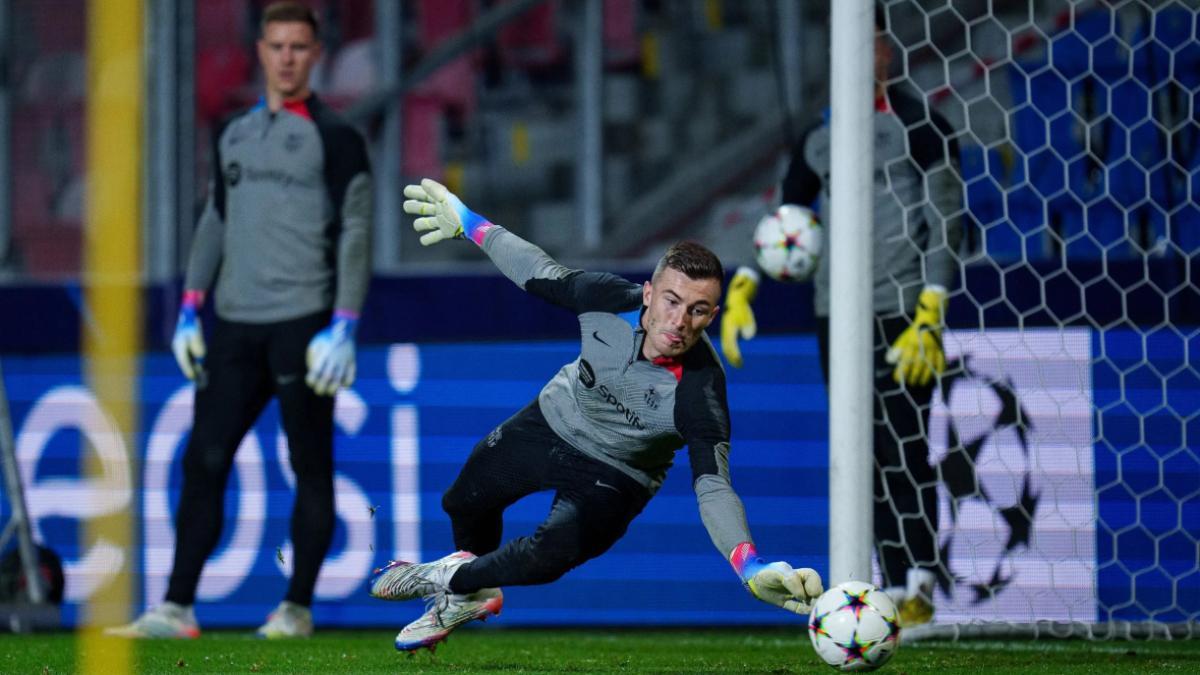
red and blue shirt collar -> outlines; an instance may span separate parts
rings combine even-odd
[[[683,371],[683,363],[681,358],[661,356],[650,361],[655,365],[664,368],[673,374],[677,381],[681,379]],[[635,332],[641,329],[641,317],[645,310],[645,305],[636,309],[621,313],[618,315],[628,323]],[[638,357],[644,359],[645,357],[639,346]]]
[[[284,100],[281,110],[292,113],[311,121],[313,118],[310,109],[310,103],[315,100],[315,94],[308,94],[310,95],[302,99],[288,100]],[[255,110],[264,109],[268,109],[267,102],[265,96],[260,96],[253,109]]]

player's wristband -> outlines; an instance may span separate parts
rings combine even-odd
[[[188,289],[183,292],[181,299],[181,308],[198,309],[203,306],[206,295],[204,290]]]
[[[449,193],[449,198],[462,224],[463,235],[481,247],[488,231],[495,225],[482,216],[472,211],[455,195]]]
[[[473,212],[468,210],[467,216],[464,220],[463,230],[465,236],[481,247],[488,231],[495,227],[495,225],[481,216]]]
[[[332,325],[334,333],[346,336],[352,339],[355,337],[360,314],[351,310],[343,309],[336,309],[333,314],[333,318]]]
[[[197,313],[204,303],[206,295],[203,290],[189,289],[183,292],[180,305],[180,313],[190,319],[195,317]]]
[[[741,579],[746,580],[753,576],[766,562],[758,555],[753,542],[747,541],[735,546],[729,557],[730,564]]]

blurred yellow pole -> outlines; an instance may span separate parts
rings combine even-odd
[[[111,417],[126,453],[123,465],[106,467],[110,471],[132,472],[136,455],[137,419],[142,319],[140,301],[140,195],[144,97],[143,0],[87,0],[86,195],[83,251],[85,303],[91,318],[83,327],[85,377],[101,408]],[[101,627],[127,621],[130,617],[133,564],[131,511],[126,507],[87,521],[80,547],[85,551],[102,540],[124,552],[119,569],[97,571],[109,579],[91,597],[82,617],[78,657],[81,672],[89,673],[124,673],[132,671],[131,647],[128,641],[104,639]],[[85,448],[85,470],[98,498],[124,500],[126,495],[107,494],[116,488],[93,448]]]

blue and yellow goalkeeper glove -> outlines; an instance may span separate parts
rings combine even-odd
[[[947,293],[944,287],[930,285],[925,287],[920,294],[912,323],[893,343],[887,354],[887,363],[896,365],[892,376],[896,382],[917,386],[927,386],[935,375],[939,376],[944,372],[946,363],[942,340],[943,319]]]
[[[198,313],[203,304],[205,295],[202,290],[185,290],[182,298],[177,323],[171,344],[173,353],[182,372],[190,380],[201,378],[199,386],[203,386],[204,369],[203,364],[206,353],[206,347],[201,324]]]
[[[739,337],[746,340],[752,339],[756,334],[756,321],[751,306],[759,284],[759,275],[753,268],[739,267],[730,283],[726,296],[722,314],[721,329],[721,340],[722,350],[726,359],[732,366],[740,368],[743,362],[738,341]]]
[[[731,564],[742,580],[744,587],[757,599],[798,614],[809,614],[812,603],[825,591],[818,572],[810,568],[793,569],[790,564],[782,561],[767,563],[759,557],[752,542],[743,542],[735,547],[729,556]]]
[[[459,198],[438,182],[424,178],[419,185],[409,185],[404,188],[405,201],[402,207],[406,213],[421,216],[414,221],[413,226],[416,231],[425,233],[420,238],[420,243],[426,247],[448,239],[468,238],[481,245],[485,233],[493,225],[483,217],[467,208]]]
[[[308,368],[306,382],[318,395],[333,396],[339,388],[352,386],[356,376],[355,337],[358,320],[356,313],[341,310],[335,311],[331,324],[318,333],[311,339],[307,348],[306,359]]]

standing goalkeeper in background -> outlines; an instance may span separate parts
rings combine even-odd
[[[311,605],[316,580],[334,532],[333,411],[336,389],[352,384],[355,373],[354,334],[369,280],[372,188],[364,139],[310,92],[307,79],[321,52],[314,12],[299,3],[279,2],[265,8],[257,49],[266,79],[266,95],[254,107],[232,118],[216,135],[213,183],[193,241],[173,348],[180,367],[196,386],[193,428],[183,460],[183,485],[176,518],[175,558],[165,601],[112,634],[129,637],[197,637],[200,631],[192,609],[203,565],[218,543],[221,534],[226,484],[239,443],[272,397],[277,398],[297,487],[290,530],[294,550],[293,573],[286,596],[257,633],[265,637],[306,637],[312,633]],[[208,351],[197,314],[215,281],[216,318]]]
[[[581,354],[552,377],[534,400],[477,443],[462,470],[442,499],[459,551],[429,564],[394,562],[381,570],[370,589],[373,596],[388,600],[427,599],[427,612],[396,635],[395,647],[407,651],[434,646],[461,624],[498,613],[503,602],[500,586],[546,584],[611,548],[659,488],[678,451],[686,443],[700,516],[716,548],[756,598],[802,614],[822,591],[820,577],[811,569],[794,570],[785,562],[765,563],[755,552],[741,501],[731,486],[729,466],[729,416],[723,367],[704,332],[717,314],[724,271],[717,257],[699,244],[684,242],[672,246],[660,260],[650,281],[641,286],[611,274],[584,272],[563,267],[537,247],[474,213],[440,184],[427,180],[407,187],[404,211],[421,216],[414,223],[424,245],[460,238],[475,242],[510,280],[529,293],[577,314],[581,331]],[[556,492],[550,512],[532,535],[501,543],[503,511],[524,496],[549,489]]]
[[[927,435],[931,399],[937,379],[946,366],[941,337],[948,289],[954,286],[958,267],[956,253],[961,237],[962,184],[956,169],[958,151],[951,127],[943,118],[897,86],[886,85],[892,55],[883,11],[877,6],[875,52],[874,188],[873,299],[875,318],[874,361],[875,404],[874,451],[876,460],[874,525],[876,550],[887,591],[897,600],[904,625],[928,622],[933,615],[932,592],[940,566],[937,539],[938,507],[936,470],[930,465]],[[827,118],[806,132],[794,150],[781,190],[783,204],[829,206],[830,129]],[[722,347],[728,361],[739,368],[742,362],[737,337],[751,338],[756,330],[750,304],[757,290],[758,274],[750,268],[740,268],[730,284],[722,326]],[[814,282],[818,340],[823,372],[828,383],[830,288],[830,269],[821,263]],[[838,227],[824,218],[827,228]]]

